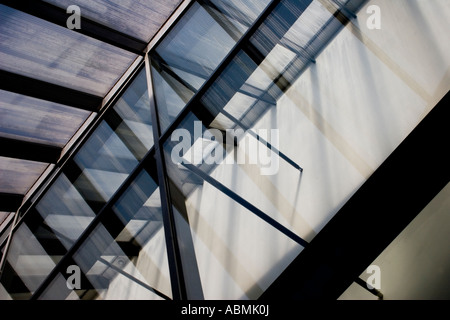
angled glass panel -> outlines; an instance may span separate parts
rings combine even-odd
[[[297,245],[277,252],[279,264],[289,263],[295,256],[290,254],[300,249],[316,235],[316,229],[309,214],[299,208],[305,208],[305,204],[299,202],[300,187],[302,180],[301,159],[298,155],[290,156],[291,150],[282,148],[285,142],[292,140],[275,115],[282,110],[278,101],[311,61],[311,57],[305,54],[307,48],[318,41],[323,44],[329,34],[317,36],[317,32],[324,32],[323,25],[333,26],[331,14],[316,3],[312,6],[312,1],[288,1],[280,3],[223,72],[202,98],[200,103],[183,121],[164,144],[166,161],[171,183],[171,194],[174,199],[174,211],[186,220],[191,229],[205,296],[224,297],[228,294],[234,299],[240,290],[224,284],[221,293],[205,286],[206,272],[203,265],[214,266],[210,260],[213,255],[216,263],[226,251],[229,256],[240,257],[228,260],[226,278],[241,289],[245,286],[239,279],[244,278],[240,272],[256,275],[259,271],[268,282],[253,281],[255,291],[241,291],[239,298],[254,298],[260,296],[255,288],[264,291],[272,276],[276,277],[284,268],[274,267],[270,270],[261,270],[243,257],[229,251],[236,242],[243,246],[251,240],[238,237],[239,228],[233,230],[234,240],[228,239],[223,235],[227,225],[248,225],[244,230],[254,230],[250,237],[259,239],[258,231],[261,224],[270,228],[274,242],[285,238]],[[286,36],[294,31],[301,32],[300,27],[304,28],[302,46],[294,47],[287,45]],[[239,211],[245,212],[255,220],[236,223],[237,219],[248,219],[236,216]],[[220,249],[219,240],[214,238],[216,232],[226,248]],[[213,210],[207,199],[215,198]],[[344,171],[334,171],[333,175],[342,175]],[[355,175],[351,168],[345,168],[349,174]],[[245,261],[246,268],[240,266],[241,261]],[[221,221],[216,227],[214,218]],[[217,204],[225,198],[223,206]],[[219,272],[211,268],[208,273]]]
[[[142,70],[118,100],[115,105],[95,131],[65,168],[65,173],[58,177],[52,186],[36,207],[40,214],[47,219],[47,215],[57,215],[50,220],[45,222],[55,231],[65,234],[70,234],[63,228],[73,220],[73,225],[79,227],[71,233],[70,239],[75,240],[81,233],[87,225],[86,217],[93,217],[111,197],[153,144],[149,105],[145,74]],[[66,248],[70,247],[72,241],[66,242],[61,239]],[[66,199],[64,201],[54,201],[58,198]]]
[[[39,222],[37,217],[29,218],[30,222],[40,225],[54,232],[54,237],[61,243],[64,248],[68,250],[71,246],[93,219],[95,217],[94,206],[90,203],[89,199],[85,199],[77,188],[69,179],[66,175],[61,174],[46,194],[36,206],[36,212],[31,213],[40,215]]]
[[[145,42],[149,42],[161,27],[167,20],[176,8],[182,1],[180,0],[154,0],[150,2],[123,1],[115,2],[104,0],[98,1],[83,0],[75,2],[80,7],[82,16],[118,31]],[[64,9],[75,3],[70,0],[44,0],[47,2]]]
[[[11,242],[1,279],[0,295],[1,299],[15,299],[13,300],[29,299],[34,292],[57,263],[52,258],[45,250],[34,234],[37,230],[31,230],[27,224],[22,224],[14,233],[14,241]]]
[[[62,86],[104,97],[106,94],[135,59],[136,55],[70,30],[0,4],[0,35],[0,68],[7,71]]]
[[[20,159],[0,157],[0,192],[10,193],[25,194],[32,186],[48,166],[48,164]]]
[[[150,111],[145,73],[142,69],[136,76],[102,121],[72,159],[68,160],[62,172],[55,180],[36,205],[24,218],[23,224],[31,231],[33,241],[37,243],[46,257],[52,261],[57,261],[65,254],[136,166],[153,145]],[[45,274],[50,272],[51,266],[42,270],[39,278],[33,278],[36,283],[32,288],[27,287],[32,293],[36,289],[37,283],[45,278]],[[14,236],[12,240],[17,247],[22,239]],[[25,290],[23,286],[17,289],[12,285],[7,290]],[[15,265],[11,264],[11,273],[17,273]],[[14,178],[9,181],[16,181],[20,175],[14,174]],[[33,176],[29,174],[23,177],[28,179]],[[1,170],[2,175],[9,171]],[[7,186],[10,191],[12,186]],[[24,167],[23,172],[27,172]]]
[[[160,198],[158,185],[148,172],[144,170],[140,174],[114,206],[111,213],[105,216],[89,237],[74,255],[70,263],[80,268],[82,274],[81,287],[71,290],[66,287],[66,280],[70,274],[57,276],[40,298],[45,299],[103,299],[107,300],[128,299],[133,300],[146,299],[170,299],[171,291]]]
[[[264,1],[249,1],[244,4],[233,1],[203,1],[193,4],[180,21],[168,34],[150,55],[152,62],[153,83],[160,116],[162,131],[166,129],[175,117],[213,72],[228,53],[270,1]]]
[[[202,98],[202,103],[215,118],[210,126],[222,130],[238,128],[245,130],[252,127],[267,111],[276,106],[277,101],[296,79],[300,74],[313,60],[315,51],[318,47],[317,43],[323,46],[328,30],[336,30],[338,21],[333,18],[332,14],[317,1],[304,0],[299,2],[291,1],[282,1],[250,39],[250,44],[244,47],[236,56]],[[313,46],[315,50],[310,50]]]
[[[232,38],[213,18],[201,4],[194,3],[190,9],[185,13],[182,19],[171,31],[158,46],[155,51],[164,61],[169,66],[175,66],[182,70],[186,68],[190,71],[207,76],[212,72],[231,48],[235,42]]]
[[[322,36],[321,31],[325,30],[327,23],[331,23],[338,22],[331,20],[334,12],[331,10],[337,10],[336,6],[332,6],[327,8],[319,1],[314,1],[294,23],[280,41],[284,45],[299,53],[305,53],[312,48],[310,47],[317,38]],[[262,43],[263,32],[263,28],[260,33],[255,35],[255,40],[260,43]],[[335,1],[333,4],[340,7]],[[329,5],[330,1],[326,2],[323,2]]]
[[[343,26],[336,13],[337,7],[329,1],[282,1],[209,89],[193,112],[204,128],[196,142],[182,148],[186,144],[177,138],[172,150],[186,158],[196,162],[196,166],[242,197],[255,204],[265,212],[272,214],[278,211],[299,235],[309,241],[318,233],[396,146],[406,135],[422,118],[424,110],[422,98],[408,88],[409,80],[400,80],[402,71],[392,67],[386,56],[382,57],[378,53],[391,50],[392,41],[384,41],[385,48],[377,51]],[[278,166],[275,173],[266,176],[260,172],[263,140],[275,145],[274,140],[268,140],[273,129],[278,135]],[[223,140],[210,137],[227,136],[238,131],[234,129],[242,130],[234,143],[225,143],[227,150],[236,150],[234,158],[238,165],[226,161],[232,153],[223,154]],[[239,163],[239,151],[244,151],[243,142],[249,147],[247,136],[258,141],[253,150],[244,154],[243,162]],[[288,158],[304,168],[301,173],[292,169]],[[184,127],[192,136],[195,131],[187,122],[196,120],[187,118]],[[398,90],[404,93],[403,103],[397,104]],[[410,127],[404,126],[405,115],[411,116]],[[181,185],[189,179],[183,177],[177,182]],[[395,50],[407,52],[402,46],[397,45]],[[209,158],[218,164],[207,166]],[[438,71],[434,79],[443,80]],[[212,133],[205,139],[206,128]],[[397,18],[393,16],[392,24],[396,25]],[[179,166],[179,172],[188,172]],[[359,87],[364,93],[358,94]],[[417,48],[422,47],[417,40]],[[214,121],[208,120],[212,114]],[[346,81],[341,80],[344,73]],[[197,143],[199,152],[195,152]],[[394,82],[396,90],[391,87]]]
[[[32,209],[18,229],[13,235],[5,269],[1,279],[3,286],[12,299],[28,299],[35,291],[49,274],[56,264],[93,219],[96,215],[66,176],[62,174],[38,204],[36,209]]]
[[[0,136],[16,139],[64,147],[84,122],[90,114],[90,112],[70,107],[1,90],[0,91]]]
[[[307,235],[307,226],[302,226],[299,222],[293,224],[290,204],[294,199],[283,198],[287,189],[295,187],[300,182],[300,171],[288,167],[282,175],[290,175],[291,179],[285,179],[282,188],[275,182],[287,177],[275,176],[264,176],[259,173],[262,166],[250,163],[246,158],[255,154],[244,150],[238,150],[243,162],[238,163],[234,162],[236,154],[233,137],[228,143],[222,140],[222,133],[217,130],[208,130],[194,114],[190,113],[164,145],[166,163],[177,230],[190,229],[204,296],[207,299],[257,299],[275,279],[284,268],[279,266],[288,264],[303,248],[296,234]],[[261,143],[254,139],[254,145],[258,150]],[[286,202],[281,206],[276,206],[281,199]],[[262,152],[267,153],[264,145]]]
[[[220,16],[223,21],[228,23],[230,30],[232,25],[240,32],[236,32],[236,37],[245,32],[253,23],[268,4],[270,2],[266,0],[260,1],[251,1],[229,0],[224,1],[222,0],[211,0],[205,3],[212,15]]]

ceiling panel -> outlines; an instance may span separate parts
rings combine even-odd
[[[43,163],[19,159],[0,157],[0,193],[25,194],[44,171],[48,165],[47,163]]]
[[[100,96],[105,96],[111,88],[132,63],[137,55],[78,33],[0,4],[0,69],[47,82]]]
[[[0,90],[0,136],[20,140],[53,145],[63,148],[91,113],[87,111],[69,107],[62,105],[13,93],[11,92]]]
[[[68,8],[71,5],[78,5],[80,8],[81,16],[89,19],[145,42],[149,42],[181,2],[183,0],[154,0],[150,1],[138,0],[140,1],[132,0],[113,1],[103,0],[98,1],[86,0],[44,0],[47,2],[64,9]]]

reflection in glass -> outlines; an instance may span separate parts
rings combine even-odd
[[[265,7],[269,1],[248,1],[244,3],[233,1],[204,1],[200,3],[194,3],[181,20],[150,55],[152,60],[152,72],[156,98],[162,130],[166,129],[183,107],[212,73]]]
[[[230,161],[236,156],[237,148],[233,145],[224,145],[217,131],[207,130],[195,115],[190,113],[178,128],[179,132],[184,132],[184,139],[168,141],[164,144],[166,164],[170,181],[170,189],[177,228],[182,231],[187,225],[190,229],[204,297],[208,299],[256,299],[272,282],[283,268],[277,269],[274,264],[286,265],[303,249],[290,234],[279,230],[292,228],[289,220],[290,216],[280,208],[275,207],[277,201],[283,197],[282,190],[269,178],[261,177],[258,164],[238,163]],[[211,178],[226,187],[220,188],[206,181],[189,167],[189,163],[193,165]],[[252,209],[254,203],[264,210],[262,219],[258,209]],[[299,176],[299,172],[291,168],[288,173]],[[247,158],[248,150],[238,150]]]
[[[319,2],[286,0],[279,4],[202,97],[199,104],[184,119],[176,132],[183,133],[183,138],[171,136],[164,144],[166,163],[170,180],[170,190],[174,203],[174,212],[181,217],[177,220],[178,226],[183,219],[190,226],[205,298],[257,298],[279,274],[283,267],[275,267],[273,263],[288,264],[307,242],[289,239],[289,230],[304,239],[310,240],[316,233],[298,209],[297,194],[301,179],[301,171],[298,164],[283,154],[277,154],[277,169],[271,175],[263,175],[261,169],[268,163],[258,162],[262,154],[273,156],[274,151],[267,143],[277,146],[277,141],[261,131],[271,129],[278,130],[279,123],[269,115],[277,114],[279,99],[307,66],[314,61],[315,55],[341,25]],[[246,245],[255,241],[266,246],[261,250],[248,251]],[[253,204],[269,218],[262,221],[254,208],[245,203]],[[269,238],[278,243],[275,250],[269,254],[272,243],[265,243]],[[220,288],[207,285],[213,275]],[[298,37],[302,40],[292,44],[292,37]],[[273,260],[265,261],[267,253]]]
[[[72,290],[67,289],[65,282],[59,277],[55,278],[52,283],[43,294],[42,299],[114,299],[170,299],[171,290],[162,217],[159,187],[147,171],[142,171],[114,206],[112,210],[95,229],[73,256],[72,263],[80,268],[82,275],[81,288]]]
[[[145,70],[141,70],[103,120],[72,159],[68,160],[62,172],[55,180],[36,205],[24,218],[23,228],[29,228],[33,241],[41,250],[42,259],[57,261],[67,252],[98,213],[153,145],[153,139]],[[33,278],[33,286],[4,286],[8,292],[16,290],[24,294],[34,291],[38,285],[53,268],[48,267],[42,270],[42,276]],[[16,274],[17,283],[23,282],[22,273],[14,268],[21,268],[16,264],[10,264],[9,274]],[[12,239],[12,246],[20,246],[23,239],[15,235]]]
[[[49,228],[54,231],[54,235],[67,250],[70,248],[83,231],[93,219],[95,217],[95,213],[74,185],[69,180],[66,175],[61,174],[46,194],[37,205],[36,208],[43,220],[42,227]]]
[[[45,232],[45,230],[34,230],[29,228],[26,224],[22,224],[14,234],[14,241],[11,242],[1,279],[0,299],[29,299],[34,292],[54,267],[56,263],[48,254],[33,232],[38,231]],[[58,249],[54,248],[55,252]]]

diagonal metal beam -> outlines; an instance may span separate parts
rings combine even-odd
[[[4,137],[0,137],[0,156],[34,161],[38,162],[49,163],[56,163],[59,159],[62,149],[59,147],[38,143],[12,139]]]
[[[194,251],[189,226],[184,225],[185,228],[180,228],[180,223],[177,224],[177,216],[172,205],[171,195],[164,156],[163,146],[160,139],[156,139],[155,144],[155,157],[161,202],[164,231],[171,283],[173,300],[204,299],[201,283]],[[146,72],[153,132],[154,137],[159,137],[161,133],[161,125],[158,113],[151,73],[149,56],[146,54]],[[190,267],[190,273],[184,272]],[[189,260],[189,263],[185,263],[184,260]]]
[[[188,164],[182,163],[182,165],[195,174],[202,178],[203,180],[212,185],[219,190],[247,209],[260,218],[302,246],[306,247],[309,243],[290,230],[282,225],[278,222],[259,209],[249,202],[213,178],[202,171],[192,164]]]
[[[303,168],[301,167],[291,159],[284,154],[275,147],[271,145],[271,144],[261,137],[250,128],[249,127],[244,125],[243,123],[226,111],[222,109],[221,113],[222,113],[228,118],[255,138],[264,145],[270,150],[278,155],[284,160],[296,169],[300,171],[301,172],[303,172]]]
[[[150,286],[144,282],[140,280],[121,269],[110,263],[106,260],[100,257],[98,260],[110,268],[124,276],[134,282],[157,295],[166,300],[172,300],[172,299],[156,289]]]
[[[81,29],[74,29],[72,30],[90,37],[109,44],[139,55],[143,56],[147,45],[147,43],[143,41],[88,19],[80,15]],[[26,13],[55,24],[66,28],[66,24],[67,20],[70,15],[63,9],[43,1],[29,0],[1,0],[1,3],[6,5],[12,8]]]
[[[2,80],[0,83],[0,89],[13,92],[24,95],[57,103],[93,112],[98,112],[102,102],[103,98],[95,95],[54,84],[2,70],[0,70],[0,77]]]

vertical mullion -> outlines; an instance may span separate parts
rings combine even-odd
[[[174,213],[170,196],[170,192],[167,171],[165,164],[163,148],[160,138],[161,134],[161,130],[153,87],[153,81],[151,75],[151,64],[147,53],[145,57],[145,62],[149,99],[150,97],[151,118],[153,131],[155,151],[155,156],[160,193],[166,244],[168,258],[172,292],[172,296],[174,300],[188,300],[188,289],[186,286],[186,280],[183,271],[183,267],[182,254],[180,248]],[[191,259],[195,259],[195,254],[193,254]]]

